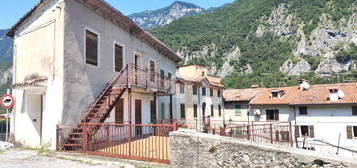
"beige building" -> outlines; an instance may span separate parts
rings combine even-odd
[[[177,79],[176,92],[177,114],[177,118],[185,121],[187,125],[195,126],[198,125],[202,125],[202,121],[209,118],[212,122],[217,121],[221,123],[224,119],[224,115],[223,94],[224,87],[221,83],[221,78],[216,77],[209,75],[207,67],[200,65],[185,65],[177,67],[177,71],[176,73]]]
[[[177,64],[182,58],[149,33],[139,27],[132,21],[103,0],[42,0],[30,11],[13,26],[7,34],[14,39],[13,70],[13,86],[16,103],[12,117],[11,130],[14,140],[26,146],[37,147],[45,145],[54,149],[56,142],[56,125],[65,123],[82,122],[106,122],[146,124],[154,122],[159,119],[168,118],[173,118],[175,112],[173,96],[175,92],[175,85],[174,81]],[[164,104],[164,109],[159,110],[159,104]]]

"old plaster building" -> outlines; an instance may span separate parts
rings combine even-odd
[[[316,85],[310,85],[305,81],[298,86],[273,88],[265,89],[262,93],[258,95],[249,102],[251,112],[249,116],[249,121],[276,122],[291,122],[295,127],[293,128],[294,136],[294,143],[297,147],[335,155],[335,154],[343,156],[357,158],[357,83],[328,84]]]
[[[86,122],[149,123],[164,118],[171,118],[177,113],[172,95],[175,93],[175,80],[176,63],[181,60],[179,56],[150,34],[139,27],[127,17],[102,0],[42,0],[14,25],[7,34],[14,39],[14,51],[13,60],[14,64],[13,83],[14,94],[17,100],[14,112],[12,114],[11,130],[14,140],[28,146],[37,147],[43,145],[49,146],[53,149],[56,142],[56,125],[61,123]]]
[[[202,126],[202,121],[209,118],[211,122],[217,121],[221,123],[224,118],[223,93],[224,87],[221,83],[221,78],[216,77],[209,75],[207,67],[200,65],[184,65],[177,67],[176,77],[177,76],[176,94],[177,112],[177,118],[184,122],[191,127]]]

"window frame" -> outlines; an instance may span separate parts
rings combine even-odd
[[[222,106],[220,105],[218,105],[218,114],[220,118],[222,115]]]
[[[308,110],[307,106],[299,106],[299,115],[303,115],[304,116],[308,115]],[[306,114],[304,113],[305,114],[301,113],[301,109],[305,109],[306,110]]]
[[[193,118],[197,118],[198,116],[198,105],[197,104],[193,104]]]
[[[125,63],[125,52],[126,50],[125,45],[122,44],[116,41],[114,41],[113,44],[113,72],[117,73],[121,71],[116,71],[115,67],[116,65],[115,66],[116,57],[115,53],[116,49],[115,51],[116,47],[115,49],[116,45],[123,47],[122,48],[122,62],[123,66],[122,64],[122,69],[124,69],[126,64]]]
[[[202,96],[206,96],[206,87],[201,87],[202,95]]]
[[[279,121],[280,117],[279,119],[279,113],[280,115],[279,109],[267,109],[265,110],[266,114],[266,121]],[[268,115],[268,111],[271,112],[272,112],[272,116],[273,116],[271,120],[268,116],[271,116],[269,115]],[[277,114],[278,115],[275,114],[276,112]],[[278,116],[277,118],[275,117]]]
[[[219,89],[217,89],[217,97],[221,97],[221,90]]]
[[[213,97],[214,95],[214,89],[212,88],[210,88],[210,96]]]
[[[352,128],[352,137],[353,139],[357,139],[357,125],[353,125]]]
[[[100,56],[101,51],[101,47],[100,43],[101,39],[101,36],[99,32],[91,28],[87,27],[85,27],[84,30],[83,41],[84,45],[83,49],[84,57],[84,63],[85,65],[89,65],[94,67],[98,67],[99,68],[101,64],[101,54]],[[87,37],[86,39],[87,35],[87,31],[97,35],[97,65],[95,65],[87,63]]]
[[[235,104],[234,107],[235,112],[234,113],[235,116],[242,116],[242,108],[241,104]],[[237,110],[239,110],[239,115],[237,115]],[[236,107],[239,106],[239,108]]]
[[[357,106],[352,106],[352,116],[357,116]],[[354,112],[354,110],[355,110],[355,111]]]
[[[186,105],[183,103],[181,103],[180,106],[180,118],[182,119],[186,119]],[[182,115],[183,114],[185,115]]]
[[[212,103],[211,108],[211,117],[214,117],[214,105]]]
[[[198,95],[198,91],[199,87],[196,85],[192,85],[192,94],[194,95]]]
[[[185,85],[181,83],[179,83],[179,93],[181,94],[185,94]]]

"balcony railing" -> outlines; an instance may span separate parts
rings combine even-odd
[[[176,89],[175,88],[175,80],[170,77],[166,76],[162,76],[158,73],[154,72],[151,72],[150,70],[142,68],[133,64],[127,64],[124,69],[122,73],[114,83],[111,84],[115,87],[120,86],[127,86],[132,88],[136,88],[148,91],[163,93],[168,94],[175,94]]]

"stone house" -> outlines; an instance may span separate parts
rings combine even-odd
[[[221,78],[215,77],[208,74],[208,70],[206,66],[199,65],[193,64],[195,65],[185,65],[177,67],[176,77],[177,75],[176,87],[177,119],[180,119],[190,126],[202,125],[203,120],[209,118],[211,122],[217,121],[221,123],[224,119],[223,94],[224,87],[221,83]]]
[[[19,20],[6,34],[14,39],[13,70],[13,91],[16,101],[11,123],[11,132],[13,140],[27,146],[36,147],[45,145],[54,149],[56,142],[56,125],[65,123],[86,122],[150,123],[162,118],[171,118],[176,115],[175,111],[174,88],[176,65],[182,58],[150,34],[142,29],[127,17],[102,0],[42,0]],[[164,109],[159,110],[159,104],[165,104]],[[105,101],[109,104],[104,105],[99,103]]]
[[[357,158],[357,83],[326,84],[318,85],[310,85],[305,81],[298,86],[273,88],[268,88],[251,100],[249,104],[252,112],[249,116],[249,121],[276,122],[290,122],[294,125],[293,130],[295,136],[294,143],[297,147],[321,152],[331,154],[336,154],[347,157]]]

